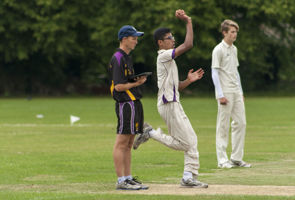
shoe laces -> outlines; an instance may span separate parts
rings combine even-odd
[[[137,184],[135,183],[133,183],[135,182],[130,179],[126,179],[125,182],[126,184],[135,185]]]
[[[138,180],[138,177],[136,176],[132,178],[132,182],[133,181],[139,184],[142,184],[142,182]]]

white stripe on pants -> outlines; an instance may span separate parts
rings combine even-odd
[[[189,120],[184,112],[182,107],[179,102],[170,102],[163,105],[158,106],[158,111],[160,115],[163,119],[168,127],[168,131],[169,135],[164,134],[158,131],[155,134],[151,135],[152,138],[165,145],[170,148],[178,150],[184,151],[184,171],[192,172],[193,175],[198,175],[199,163],[199,154],[197,148],[197,137],[193,129]]]
[[[226,149],[228,145],[229,136],[230,118],[232,118],[231,129],[232,127],[232,148],[231,159],[238,160],[236,161],[241,161],[243,157],[244,151],[244,143],[246,131],[246,120],[245,111],[244,100],[242,95],[238,93],[226,93],[224,94],[228,101],[227,105],[221,105],[217,100],[218,104],[217,125],[216,130],[216,148],[218,164],[222,164],[228,161],[227,152],[226,154]]]

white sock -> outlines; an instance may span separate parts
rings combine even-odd
[[[132,175],[127,175],[129,176],[125,176],[125,180],[126,179],[132,180],[133,179]]]
[[[125,181],[125,177],[123,175],[122,177],[118,177],[118,183],[121,183]]]
[[[193,178],[193,176],[191,172],[185,171],[184,171],[183,175],[183,179],[186,180],[190,179],[188,178]]]

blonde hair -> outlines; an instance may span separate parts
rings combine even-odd
[[[238,31],[239,31],[239,27],[237,23],[236,22],[232,20],[227,19],[225,20],[221,23],[221,33],[223,33],[223,31],[228,32],[228,31],[230,27],[231,26],[235,27],[237,30]]]

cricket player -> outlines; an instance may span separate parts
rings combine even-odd
[[[244,99],[238,68],[239,64],[237,54],[237,47],[233,44],[236,40],[239,27],[237,23],[231,20],[224,20],[221,24],[221,31],[224,39],[215,47],[212,53],[212,77],[215,88],[216,97],[218,104],[218,108],[216,132],[216,147],[218,166],[220,168],[245,167],[250,167],[252,165],[243,161],[244,149],[244,144],[246,129],[246,121]],[[232,132],[232,151],[230,159],[228,159],[226,151],[228,144],[229,137],[230,117],[232,120],[231,124]]]
[[[183,20],[186,24],[186,37],[184,43],[175,48],[175,41],[170,29],[166,28],[158,28],[154,33],[154,38],[156,43],[159,48],[158,52],[157,63],[158,93],[158,101],[157,105],[159,114],[165,122],[168,127],[169,135],[163,134],[160,129],[155,130],[147,123],[144,124],[144,132],[137,137],[132,148],[137,149],[140,144],[148,140],[150,137],[172,149],[184,151],[184,168],[183,177],[181,180],[181,187],[192,187],[207,188],[208,184],[201,182],[197,180],[199,165],[199,153],[197,147],[197,137],[195,132],[179,101],[179,92],[194,82],[202,78],[204,72],[201,68],[195,71],[193,69],[189,70],[187,77],[184,81],[179,81],[178,70],[175,60],[176,58],[193,47],[193,31],[191,18],[187,16],[184,10],[177,10],[175,14],[177,18]]]
[[[113,156],[115,168],[118,179],[116,189],[123,190],[133,190],[148,189],[148,186],[145,186],[131,175],[131,151],[135,135],[143,132],[143,108],[140,100],[142,96],[139,86],[145,83],[147,76],[141,76],[135,80],[132,78],[134,74],[134,70],[131,56],[130,55],[131,51],[134,50],[138,42],[138,37],[143,36],[145,33],[137,31],[133,26],[127,25],[121,28],[118,33],[118,38],[120,42],[120,46],[112,56],[108,70],[110,75],[110,88],[113,98],[116,102],[115,108],[118,121],[117,128],[117,134],[113,152]]]

